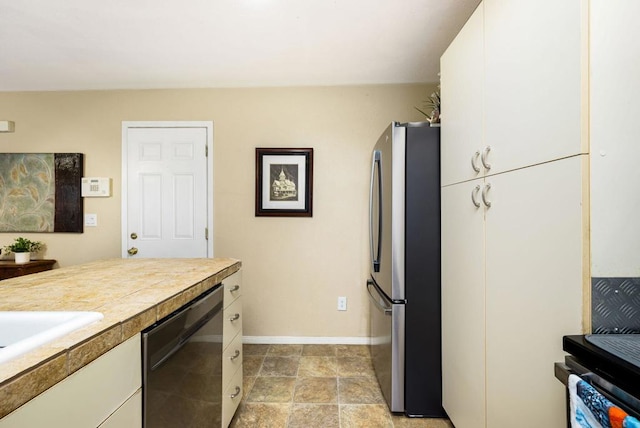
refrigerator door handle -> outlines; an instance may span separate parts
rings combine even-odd
[[[367,290],[371,300],[376,306],[376,307],[386,315],[391,316],[392,314],[392,305],[383,305],[382,302],[387,300],[376,290],[372,292],[371,287],[376,287],[372,280],[367,280]],[[375,297],[373,293],[376,293]]]
[[[380,272],[380,264],[382,241],[382,179],[381,156],[381,152],[377,150],[373,154],[373,158],[371,170],[370,192],[369,203],[370,244],[371,258],[373,265],[374,272]],[[377,218],[378,222],[377,227],[377,247],[374,251],[374,227],[373,223],[374,217],[374,185],[377,176],[378,191],[377,200]]]

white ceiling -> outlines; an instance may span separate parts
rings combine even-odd
[[[18,0],[0,0],[0,91],[213,87],[287,86],[373,84],[434,82],[438,80],[439,58],[480,0]]]

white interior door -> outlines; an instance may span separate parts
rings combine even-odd
[[[124,122],[123,127],[123,257],[163,258],[167,257],[186,258],[212,257],[212,246],[207,238],[213,227],[210,223],[211,201],[208,149],[211,139],[212,126],[202,126],[183,124],[146,126]]]

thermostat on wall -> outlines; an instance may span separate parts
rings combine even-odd
[[[107,197],[111,196],[111,179],[106,177],[82,177],[81,196],[84,197]]]

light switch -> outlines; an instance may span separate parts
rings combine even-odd
[[[85,226],[92,227],[96,227],[97,225],[97,214],[85,214],[84,219],[85,219],[84,224]]]

